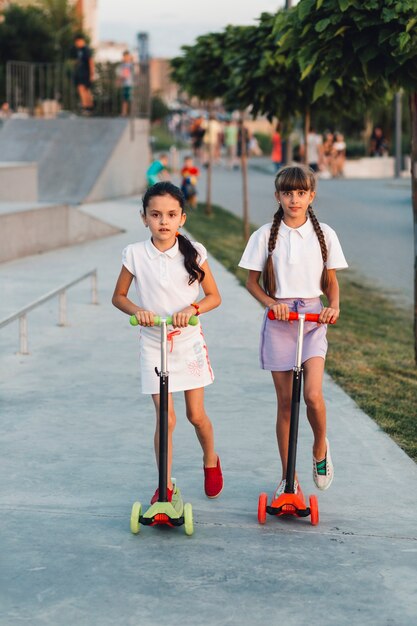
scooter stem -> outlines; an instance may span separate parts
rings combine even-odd
[[[294,493],[294,486],[296,463],[297,444],[298,436],[300,403],[303,368],[302,370],[302,355],[305,315],[303,314],[298,314],[298,329],[296,355],[296,362],[293,371],[293,382],[292,391],[291,414],[287,465],[285,493]]]
[[[168,446],[168,380],[167,357],[167,320],[161,317],[161,371],[159,372],[160,382],[159,428],[159,502],[167,502],[167,468]]]

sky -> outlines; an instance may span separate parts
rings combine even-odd
[[[142,31],[149,32],[150,54],[154,57],[172,57],[181,53],[180,49],[181,45],[192,44],[197,36],[212,31],[220,31],[229,24],[243,25],[256,23],[256,19],[263,12],[274,12],[285,5],[285,0],[145,0],[98,0],[99,28],[99,39],[116,41],[126,43],[132,50],[136,45],[136,33]]]

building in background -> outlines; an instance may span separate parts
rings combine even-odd
[[[75,6],[76,13],[81,22],[83,31],[89,35],[90,39],[90,44],[92,48],[96,49],[99,40],[98,33],[98,0],[69,0],[70,5]]]
[[[150,86],[151,94],[160,96],[168,105],[178,100],[179,88],[177,84],[172,81],[170,74],[170,60],[163,58],[151,58],[149,62],[150,64]]]
[[[97,62],[106,63],[104,62],[115,63],[120,63],[122,58],[123,52],[131,48],[128,43],[119,42],[111,41],[99,41],[97,46],[95,49],[95,53],[94,57]],[[132,51],[131,54],[134,62],[138,61],[137,51]]]

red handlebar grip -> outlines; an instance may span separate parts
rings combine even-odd
[[[307,313],[305,315],[305,320],[307,321],[314,322],[318,322],[319,318],[319,314]],[[290,312],[289,315],[289,320],[292,321],[297,321],[299,318],[299,314],[296,312]],[[268,310],[268,318],[274,321],[275,317],[275,316],[272,310]]]

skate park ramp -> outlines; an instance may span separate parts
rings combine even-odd
[[[145,172],[149,162],[149,131],[148,120],[115,118],[81,118],[76,117],[64,119],[10,119],[0,132],[0,160],[4,162],[36,162],[38,169],[38,201],[69,204],[76,204],[136,194],[143,190],[145,182]]]

